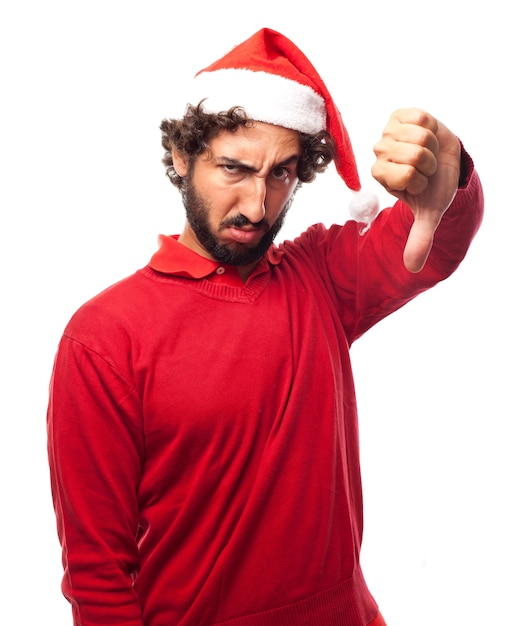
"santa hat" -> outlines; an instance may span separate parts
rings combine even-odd
[[[189,102],[196,104],[203,100],[202,109],[208,113],[217,113],[228,110],[236,105],[243,107],[250,119],[281,126],[309,134],[327,130],[333,138],[336,149],[335,162],[336,170],[350,189],[354,191],[360,191],[360,181],[351,142],[339,112],[325,84],[312,64],[296,45],[280,33],[269,29],[262,29],[234,48],[224,56],[196,74]],[[359,201],[353,201],[352,215],[359,220]],[[370,221],[370,208],[368,199],[362,221]]]

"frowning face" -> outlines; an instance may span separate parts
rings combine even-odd
[[[239,266],[243,272],[250,271],[266,252],[279,230],[298,184],[297,165],[300,155],[300,145],[299,134],[295,131],[263,123],[256,123],[249,128],[241,127],[235,132],[224,131],[210,142],[210,151],[198,156],[192,168],[180,153],[173,153],[175,170],[186,179],[184,199],[187,221],[179,241],[203,256],[225,263]]]

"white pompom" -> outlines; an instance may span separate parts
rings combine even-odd
[[[352,218],[359,223],[364,223],[369,227],[379,212],[379,199],[374,193],[365,191],[356,192],[349,207],[349,211]]]

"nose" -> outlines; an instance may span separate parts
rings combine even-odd
[[[239,202],[239,213],[245,216],[251,223],[256,224],[260,222],[264,218],[265,214],[266,180],[260,177],[254,176],[248,186]]]

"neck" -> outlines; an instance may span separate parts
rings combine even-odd
[[[238,266],[237,269],[241,278],[244,283],[246,283],[249,277],[253,271],[260,261],[257,261],[251,264],[242,266]]]

